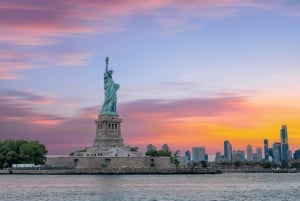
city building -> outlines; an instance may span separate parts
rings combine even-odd
[[[246,147],[247,153],[247,161],[253,161],[252,145],[247,145],[247,149]]]
[[[187,159],[189,163],[191,160],[191,154],[189,150],[186,150],[185,152],[185,156]]]
[[[227,140],[225,141],[224,142],[224,160],[230,162],[232,161],[232,147],[231,143]]]
[[[288,138],[287,127],[286,125],[282,125],[282,128],[280,129],[281,145],[281,161],[286,161],[290,159],[290,155],[288,142]]]
[[[184,167],[187,166],[187,165],[189,162],[186,156],[180,156],[178,157],[179,165],[180,167]]]
[[[234,150],[233,153],[233,161],[245,161],[246,160],[245,157],[245,151],[241,150]]]
[[[166,152],[170,152],[169,146],[167,144],[163,144],[165,145],[162,145],[162,149],[161,150]]]
[[[279,164],[281,164],[281,143],[277,142],[273,144],[273,150],[272,148],[273,156],[273,162]]]
[[[257,153],[253,153],[253,161],[256,162],[257,162]]]
[[[217,152],[215,158],[215,162],[219,163],[224,161],[222,160],[224,159],[221,153],[222,152]]]
[[[300,158],[300,148],[298,151],[297,149],[294,153],[294,158],[293,156],[294,160],[299,160]]]
[[[208,154],[205,154],[205,161],[208,161]]]
[[[267,161],[269,160],[269,150],[268,143],[268,139],[264,139],[264,160]]]
[[[269,148],[269,161],[273,161],[273,148]]]
[[[259,163],[262,162],[262,148],[261,147],[257,147],[256,150],[256,160],[255,161]]]
[[[194,163],[198,163],[205,160],[205,147],[193,147],[192,150],[192,159]]]
[[[150,144],[148,144],[147,147],[147,152],[150,151],[155,151],[156,149],[156,147],[154,145]]]

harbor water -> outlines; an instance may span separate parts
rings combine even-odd
[[[248,173],[241,173],[231,174],[208,175],[0,175],[0,201],[103,201],[142,201],[140,200],[153,201],[167,200],[174,201],[252,201],[261,201],[269,200],[276,201],[295,201],[300,200],[300,174],[296,174]]]

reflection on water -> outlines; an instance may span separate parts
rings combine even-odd
[[[194,201],[203,200],[207,200],[211,201],[216,200],[250,201],[255,200],[261,201],[265,200],[282,201],[282,200],[291,201],[300,200],[300,174],[222,174],[220,175],[63,175],[0,175],[0,200],[3,201],[64,201],[105,201],[131,201],[146,200],[148,201],[163,200],[184,201],[189,200]]]

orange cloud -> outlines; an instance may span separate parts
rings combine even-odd
[[[153,144],[160,148],[162,144],[167,143],[173,151],[178,149],[183,153],[186,149],[190,149],[194,146],[205,146],[207,153],[214,154],[218,151],[223,152],[223,144],[224,140],[229,140],[232,144],[234,149],[240,149],[245,150],[247,145],[251,144],[254,148],[263,146],[263,139],[268,138],[270,146],[275,142],[280,141],[279,131],[282,124],[286,124],[288,128],[289,145],[292,150],[299,149],[300,134],[300,127],[299,123],[300,115],[300,108],[295,105],[289,105],[283,106],[285,102],[291,102],[288,100],[274,101],[270,99],[268,104],[244,97],[226,96],[221,97],[207,98],[196,98],[180,100],[139,100],[131,102],[119,104],[119,112],[120,116],[123,120],[122,127],[122,134],[126,144],[139,146],[144,150],[147,144]],[[45,142],[50,149],[50,153],[55,153],[66,154],[77,149],[87,146],[91,146],[95,133],[95,125],[94,121],[97,117],[99,106],[79,110],[75,118],[71,117],[67,118],[56,114],[43,112],[35,109],[30,104],[30,100],[39,102],[40,97],[24,92],[16,92],[0,96],[0,126],[2,130],[1,137],[5,139],[10,138],[38,139]],[[20,102],[15,97],[23,97],[29,101],[26,102]],[[63,144],[67,146],[59,146]]]
[[[120,106],[121,115],[124,115],[124,132],[128,143],[139,145],[143,147],[150,143],[154,144],[158,146],[166,143],[173,147],[182,151],[189,149],[193,146],[205,146],[208,153],[213,154],[218,151],[223,152],[223,144],[224,140],[230,140],[234,149],[241,149],[245,150],[247,144],[251,144],[255,147],[263,147],[263,139],[269,139],[270,144],[280,140],[279,130],[282,124],[288,125],[290,144],[292,150],[300,147],[299,143],[300,137],[299,138],[300,127],[297,123],[300,118],[300,108],[296,107],[289,109],[289,106],[278,108],[278,105],[267,106],[263,104],[258,105],[257,102],[253,103],[245,97],[219,97],[221,98],[193,99],[188,100],[166,101],[156,100],[138,101],[126,104]]]

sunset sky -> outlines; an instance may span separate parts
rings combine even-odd
[[[269,145],[280,140],[279,132],[282,124],[287,124],[289,143],[292,150],[300,149],[300,0],[110,0],[0,0],[0,140],[15,139],[38,140],[46,145],[50,154],[68,154],[73,151],[92,145],[95,134],[95,122],[104,99],[103,78],[106,56],[110,57],[109,68],[114,70],[113,79],[121,85],[118,94],[118,113],[123,120],[122,127],[122,135],[126,145],[137,146],[143,151],[150,142],[158,148],[166,142],[172,150],[184,151],[194,146],[205,146],[208,154],[212,155],[219,151],[223,152],[223,142],[228,139],[235,149],[245,149],[248,144],[253,145],[254,151],[257,146],[263,147],[263,139],[269,139]]]

